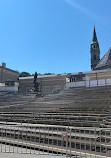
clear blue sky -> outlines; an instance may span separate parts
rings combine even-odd
[[[16,70],[20,72],[24,71],[28,72],[32,74],[36,71],[39,73],[51,72],[54,73],[77,72],[86,71],[90,71],[90,42],[91,44],[94,23],[96,27],[96,31],[99,43],[100,44],[101,56],[102,57],[111,45],[111,0],[0,0],[0,63],[5,62],[7,63],[7,67]]]

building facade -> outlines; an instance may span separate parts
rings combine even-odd
[[[2,63],[2,66],[0,66],[0,83],[7,82],[7,81],[11,81],[18,82],[19,76],[19,72],[15,71],[11,69],[7,68],[5,63]]]
[[[43,95],[44,97],[44,95],[57,93],[61,91],[65,88],[66,82],[66,75],[61,74],[59,75],[48,75],[38,76],[37,82],[39,83],[39,90],[41,91],[41,95]],[[34,87],[33,83],[34,79],[34,76],[30,76],[32,77],[20,77],[19,80],[19,84],[20,88],[19,90],[24,93],[31,92],[31,91],[33,88]]]

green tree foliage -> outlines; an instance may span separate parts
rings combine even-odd
[[[53,75],[55,73],[44,73],[44,75]]]
[[[23,77],[34,76],[34,74],[31,75],[30,73],[26,72],[21,72],[23,73],[19,73],[19,77]],[[38,73],[38,76],[45,75],[53,75],[55,73],[43,73],[45,74]]]
[[[30,73],[26,72],[23,72],[19,74],[19,77],[26,77],[31,76]]]

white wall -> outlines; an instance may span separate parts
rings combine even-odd
[[[16,91],[17,92],[18,91],[19,83],[15,82],[15,86],[10,87],[12,86],[8,87],[10,86],[5,86],[5,84],[4,83],[0,83],[0,91],[8,91],[15,92]]]
[[[5,83],[0,83],[0,87],[5,86]]]
[[[111,85],[111,77],[110,79],[106,79],[106,85]]]
[[[66,89],[70,88],[71,87],[85,87],[86,85],[85,81],[81,81],[79,82],[70,82],[66,83]]]
[[[102,80],[98,80],[86,81],[86,87],[90,87],[101,86],[111,85],[111,79],[100,79]]]
[[[96,80],[91,80],[76,82],[67,82],[66,85],[66,89],[70,88],[71,87],[91,87],[102,86],[111,85],[111,77],[110,79],[106,79]]]

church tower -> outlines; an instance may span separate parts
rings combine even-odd
[[[92,42],[90,47],[91,59],[91,70],[95,70],[94,69],[98,63],[100,59],[100,52],[99,45],[96,34],[95,27],[94,25],[93,37],[92,38]]]

